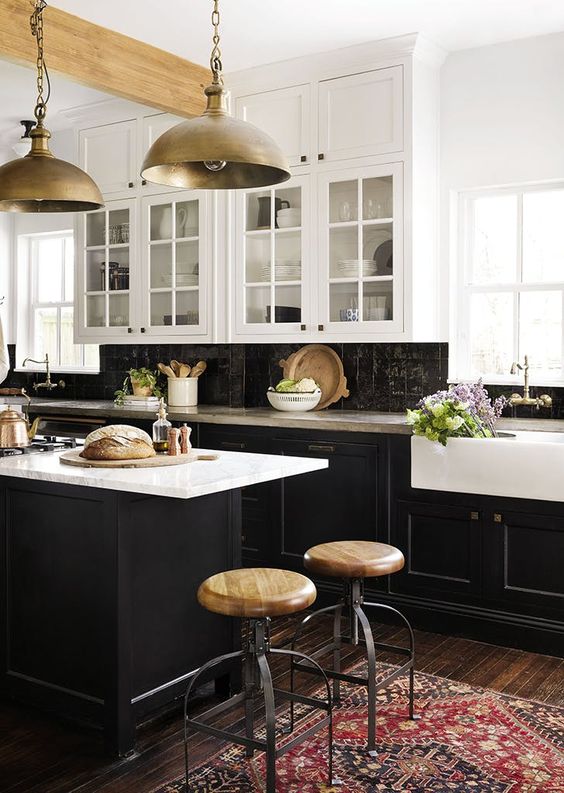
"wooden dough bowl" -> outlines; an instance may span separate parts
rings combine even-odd
[[[315,380],[321,388],[322,396],[315,410],[323,409],[336,402],[342,397],[349,397],[349,392],[342,362],[338,354],[331,348],[322,344],[309,344],[292,354],[287,360],[280,360],[279,364],[283,369],[283,379],[299,380],[305,377],[309,377]]]
[[[78,467],[87,468],[145,468],[171,466],[185,464],[199,460],[213,460],[217,459],[219,455],[200,455],[196,453],[190,453],[186,455],[171,456],[165,455],[159,455],[143,459],[119,460],[89,460],[80,456],[80,450],[76,449],[64,452],[60,455],[59,460],[62,464]]]

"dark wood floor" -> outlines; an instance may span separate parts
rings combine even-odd
[[[183,772],[181,718],[178,710],[168,712],[139,730],[137,754],[124,761],[111,761],[104,757],[102,743],[98,735],[30,710],[3,704],[0,709],[0,789],[1,793],[132,793],[146,793]],[[417,630],[417,670],[564,707],[564,660]],[[280,645],[292,634],[293,621],[285,619],[275,623],[274,641]],[[401,632],[390,626],[377,626],[378,639],[401,644]],[[194,762],[206,756],[206,752],[217,743],[195,738],[193,745]],[[318,629],[309,635],[305,648],[319,646],[326,626],[320,624]],[[285,666],[274,669],[279,684],[285,677]],[[210,704],[201,696],[194,708]],[[349,660],[354,660],[359,651],[351,647]],[[395,660],[381,653],[381,660]]]

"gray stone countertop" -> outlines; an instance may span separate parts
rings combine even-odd
[[[193,408],[169,408],[169,418],[174,421],[231,425],[255,426],[388,434],[411,434],[411,429],[405,422],[405,415],[401,413],[388,413],[359,410],[335,410],[313,411],[301,413],[282,412],[269,408],[232,408],[220,406],[201,405]],[[33,414],[93,417],[106,417],[116,420],[122,418],[152,421],[157,411],[116,407],[112,401],[81,400],[32,399],[31,410]],[[525,430],[564,432],[564,420],[542,419],[521,419],[505,418],[500,420],[498,427],[504,430]]]

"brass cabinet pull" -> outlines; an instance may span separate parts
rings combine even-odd
[[[480,518],[479,512],[475,511],[471,511],[470,514],[470,520],[474,521],[478,521]]]
[[[503,521],[503,517],[501,513],[497,513],[497,512],[493,514],[493,518],[495,523],[502,523]]]
[[[221,444],[222,447],[232,449],[237,449],[242,450],[246,448],[246,444],[243,442],[226,441],[222,441]]]
[[[329,453],[333,453],[336,451],[336,447],[333,445],[314,444],[310,444],[308,447],[308,451],[315,452]]]

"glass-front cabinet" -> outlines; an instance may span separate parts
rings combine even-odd
[[[146,334],[151,336],[178,335],[203,337],[208,333],[211,262],[207,252],[211,237],[210,212],[205,210],[209,199],[204,192],[184,192],[144,198],[142,202],[142,237],[145,248],[143,324]]]
[[[133,295],[139,276],[135,250],[136,230],[135,200],[107,202],[105,209],[83,215],[79,220],[77,294],[79,303],[78,326],[80,340],[87,337],[93,340],[106,336],[117,337],[128,334],[136,319]]]
[[[403,216],[402,164],[389,165],[321,174],[319,178],[319,301],[320,330],[342,334],[358,334],[369,331],[392,332],[403,330]]]
[[[236,335],[275,336],[293,334],[303,331],[311,321],[310,298],[309,238],[310,214],[308,179],[297,177],[274,189],[266,188],[242,192],[236,198]]]

